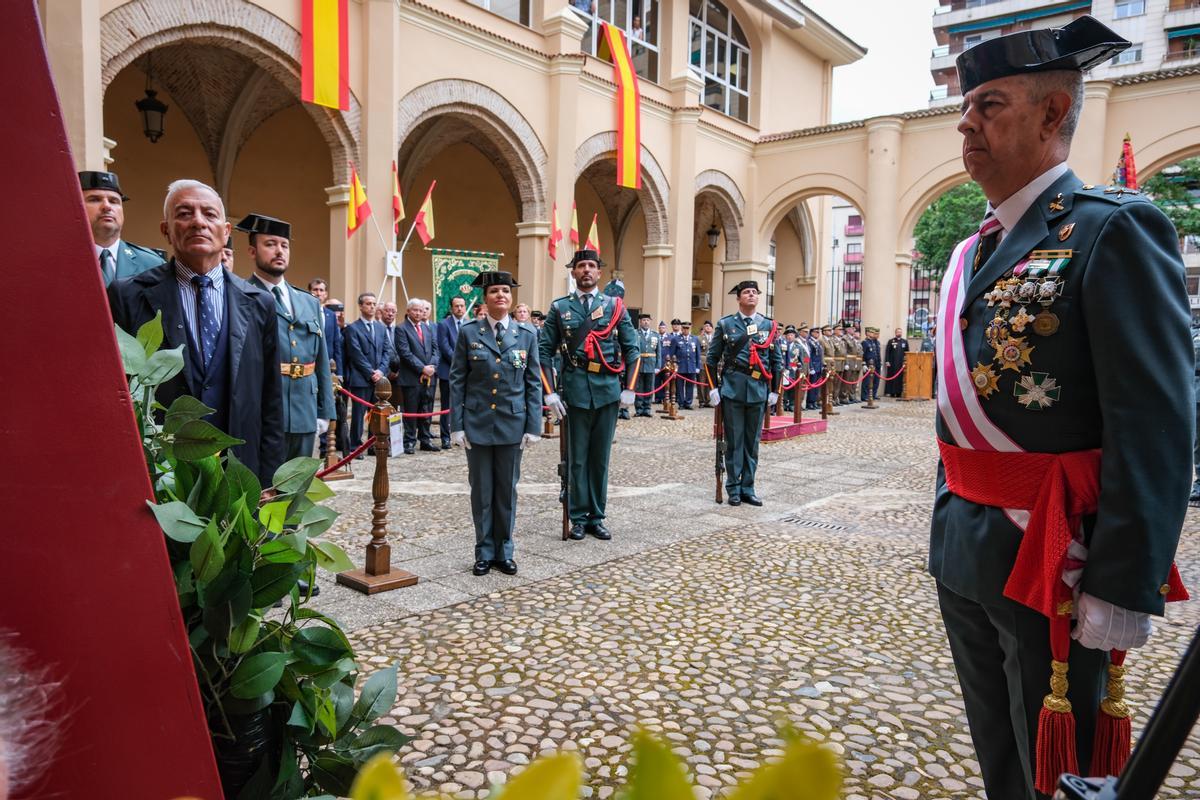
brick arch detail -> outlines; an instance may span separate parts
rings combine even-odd
[[[670,186],[666,176],[659,163],[645,146],[641,144],[641,159],[642,189],[637,192],[645,215],[647,230],[647,245],[666,244],[670,242],[668,215]],[[587,168],[598,161],[615,158],[617,144],[616,131],[606,131],[591,136],[576,148],[575,159],[575,176],[577,181]]]
[[[113,79],[124,69],[142,56],[160,47],[175,44],[192,44],[227,48],[247,58],[300,99],[301,34],[284,20],[251,3],[233,5],[225,0],[195,0],[182,4],[168,0],[131,0],[101,17],[102,91],[106,91]],[[346,161],[358,158],[362,111],[357,98],[351,93],[349,110],[344,112],[307,103],[302,104],[330,149],[333,185],[346,182]]]
[[[494,90],[480,83],[459,79],[445,79],[430,82],[412,90],[399,101],[398,108],[396,152],[400,150],[410,135],[424,123],[438,116],[451,115],[467,119],[500,153],[510,171],[521,206],[521,220],[525,222],[546,221],[549,213],[546,197],[546,172],[548,157],[540,140],[530,124],[515,106]]]
[[[744,218],[745,200],[740,190],[730,176],[720,170],[707,170],[696,176],[695,191],[697,197],[703,194],[710,196],[723,222],[726,246],[726,261],[736,261],[740,259],[740,246],[741,230]]]

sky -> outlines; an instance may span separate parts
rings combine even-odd
[[[836,123],[893,113],[927,108],[929,92],[935,86],[929,69],[931,51],[935,45],[931,22],[933,11],[939,4],[938,0],[804,0],[804,4],[868,51],[866,57],[852,64],[834,69],[832,122]]]

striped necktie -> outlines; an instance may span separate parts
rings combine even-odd
[[[1003,230],[1003,226],[993,213],[989,212],[985,217],[979,229],[980,241],[973,264],[973,270],[978,271],[987,261],[995,251],[998,243],[999,233]]]

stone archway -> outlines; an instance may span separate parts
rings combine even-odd
[[[548,215],[545,174],[548,158],[544,148],[530,124],[513,105],[489,87],[468,80],[448,79],[428,83],[409,92],[398,104],[397,147],[402,182],[405,186],[421,167],[449,144],[466,141],[489,157],[503,177],[519,208],[522,222],[545,221]]]
[[[181,81],[196,74],[195,63],[186,63],[197,55],[195,46],[183,63],[172,50],[187,45],[198,46],[215,75],[230,69],[234,76],[218,81],[194,81],[188,92],[173,93],[204,141],[215,175],[228,174],[232,158],[226,149],[244,144],[256,127],[283,106],[298,101],[300,90],[301,33],[278,17],[251,3],[234,6],[222,0],[194,0],[185,4],[155,0],[133,0],[104,15],[101,20],[102,89],[106,89],[122,70],[156,51],[165,51],[166,65],[154,64],[168,69],[175,63]],[[302,103],[329,147],[334,184],[344,183],[346,162],[357,157],[362,113],[357,99],[352,94],[348,112]],[[263,71],[272,81],[254,80],[255,70],[245,68],[245,61]],[[224,111],[220,119],[210,119],[213,108]]]
[[[741,257],[741,229],[743,225],[745,209],[744,197],[734,181],[726,173],[716,170],[707,170],[696,176],[695,191],[698,202],[702,197],[712,202],[723,225],[726,246],[725,253],[725,261],[738,261]]]
[[[646,245],[669,244],[668,204],[670,188],[665,173],[655,158],[643,145],[641,151],[642,189],[637,192],[640,206],[644,213],[647,232]],[[615,160],[617,144],[615,131],[606,131],[592,136],[579,145],[575,154],[575,177],[577,181],[590,167],[602,161]]]

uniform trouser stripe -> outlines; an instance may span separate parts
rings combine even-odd
[[[514,550],[512,535],[515,526],[516,488],[519,480],[521,453],[520,445],[505,445],[489,446],[476,444],[466,450],[471,501],[476,538],[475,557],[477,561],[507,560],[512,558]]]
[[[568,443],[571,475],[569,501],[571,523],[584,524],[605,519],[610,450],[616,427],[619,403],[615,402],[595,408],[588,409],[568,406]]]

